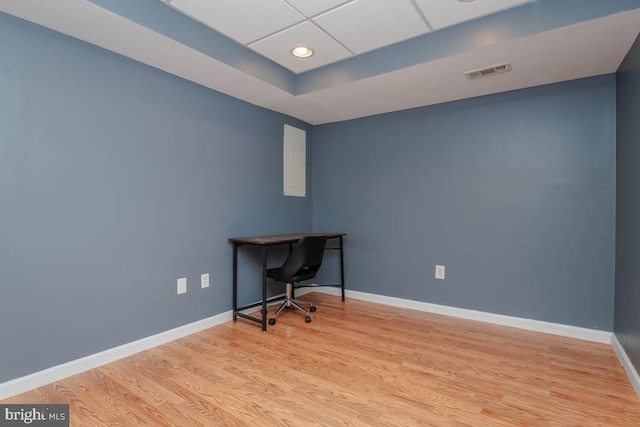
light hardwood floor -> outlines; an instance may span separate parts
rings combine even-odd
[[[72,426],[503,426],[640,426],[640,403],[610,346],[353,300],[342,303],[338,297],[315,293],[304,296],[319,306],[312,323],[306,324],[299,313],[285,312],[265,335],[257,325],[246,321],[230,322],[9,399],[2,403],[70,403]]]

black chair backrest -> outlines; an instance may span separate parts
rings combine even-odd
[[[327,238],[326,236],[305,236],[297,242],[278,273],[276,280],[284,282],[290,282],[294,278],[301,275],[306,276],[303,280],[313,278],[321,266],[325,249]]]

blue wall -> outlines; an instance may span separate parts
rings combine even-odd
[[[615,166],[615,77],[610,75],[314,127],[314,229],[347,231],[346,270],[348,289],[610,331],[613,325]],[[446,281],[434,280],[434,265],[446,265]]]
[[[226,239],[232,236],[298,231],[312,228],[312,198],[290,198],[282,196],[282,136],[285,122],[311,131],[311,126],[286,116],[258,108],[76,40],[0,13],[0,326],[0,382],[15,378],[231,309],[231,248]],[[248,285],[260,264],[247,263],[243,269],[246,285],[240,298],[246,302],[258,300],[260,292]],[[176,278],[188,277],[188,294],[176,296]],[[211,273],[211,288],[199,289],[200,273]]]
[[[617,165],[616,252],[615,313],[614,332],[637,370],[640,370],[640,192],[640,120],[640,37],[635,43],[618,71],[617,78]]]

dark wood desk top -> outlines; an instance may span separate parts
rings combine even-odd
[[[231,243],[238,244],[268,245],[288,243],[292,243],[296,242],[305,236],[327,236],[329,239],[336,238],[346,235],[346,233],[291,233],[289,234],[271,235],[247,237],[230,238],[227,240]]]

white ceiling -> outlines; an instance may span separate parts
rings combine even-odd
[[[249,0],[161,0],[181,12],[257,52],[296,73],[303,72],[353,56],[396,43],[436,30],[523,4],[533,0],[480,0],[476,2],[462,2],[453,0]],[[301,45],[312,48],[315,53],[312,58],[296,58],[290,54],[291,49]]]
[[[344,78],[296,94],[281,88],[169,37],[85,0],[0,0],[0,10],[112,51],[210,88],[257,105],[290,115],[312,124],[326,123],[534,86],[615,72],[640,31],[640,8],[520,37],[501,38],[489,33],[472,48],[461,49],[418,64],[373,73],[352,79]],[[397,4],[403,0],[359,0],[355,2],[323,0],[259,0],[211,0],[207,3],[218,5],[248,2],[257,8],[261,4],[273,6],[263,9],[256,25],[246,25],[246,15],[238,19],[229,14],[224,20],[228,28],[237,27],[237,37],[258,48],[276,52],[279,27],[286,26],[285,33],[316,34],[318,43],[313,45],[324,54],[333,55],[332,62],[366,47],[367,40],[388,44],[392,38],[378,36],[380,25],[372,30],[362,30],[368,25],[359,21],[373,22],[361,5]],[[432,32],[490,11],[473,8],[490,3],[499,10],[518,2],[481,0],[466,5],[453,0],[405,0],[413,9],[412,19],[432,28]],[[507,61],[513,65],[513,72],[469,82],[463,72]],[[329,18],[320,25],[325,10],[330,9],[338,18],[331,24]],[[305,16],[292,24],[289,16]],[[227,8],[221,7],[220,14],[231,13]],[[347,50],[335,38],[351,46]],[[326,49],[320,41],[330,39]],[[174,6],[180,1],[186,4],[188,0],[173,0]],[[326,34],[331,31],[336,34],[333,39]],[[345,25],[351,19],[359,24]],[[272,35],[261,39],[264,34]]]

